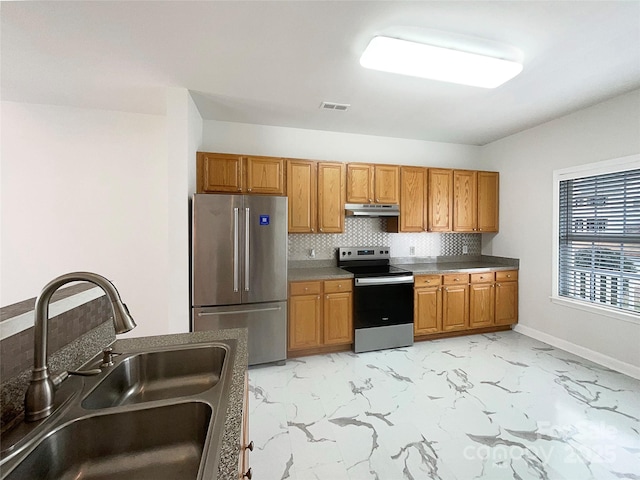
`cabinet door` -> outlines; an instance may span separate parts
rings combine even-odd
[[[285,195],[285,178],[284,174],[285,168],[285,162],[283,158],[263,157],[255,157],[251,156],[245,158],[246,168],[246,176],[245,181],[246,191],[251,194],[260,194]]]
[[[499,176],[498,172],[485,172],[481,171],[477,173],[478,201],[477,213],[478,219],[478,231],[483,232],[498,232],[499,228]]]
[[[514,281],[507,282],[496,282],[495,321],[495,325],[508,325],[517,323],[518,317],[518,282]]]
[[[400,225],[400,232],[422,232],[427,230],[427,185],[428,169],[419,167],[401,167],[401,174]]]
[[[452,231],[452,205],[453,171],[444,169],[429,169],[428,174],[429,181],[428,188],[428,230],[434,232],[445,232]]]
[[[237,193],[242,191],[242,157],[236,155],[199,152],[197,154],[197,193],[217,193],[221,192],[232,193]]]
[[[469,311],[469,289],[468,285],[450,285],[443,287],[442,300],[443,305],[442,326],[442,331],[450,331],[466,329],[468,325]]]
[[[473,232],[477,230],[477,171],[461,171],[455,170],[453,176],[454,193],[453,230],[457,232]]]
[[[470,287],[470,319],[469,323],[470,327],[478,327],[489,326],[493,324],[494,320],[495,290],[495,283],[485,283],[483,284],[472,284]]]
[[[368,164],[352,164],[347,164],[347,203],[356,203],[367,204],[373,202],[373,166]]]
[[[345,178],[345,166],[341,163],[332,163],[322,162],[318,164],[318,186],[317,190],[318,204],[318,231],[322,233],[344,233]]]
[[[289,233],[311,233],[315,232],[316,226],[316,162],[300,160],[287,160],[287,185],[288,207],[288,229]]]
[[[418,335],[438,332],[442,330],[442,290],[438,285],[437,287],[417,288],[414,291],[414,334]]]
[[[312,295],[291,296],[289,299],[289,316],[288,320],[289,326],[289,350],[318,347],[321,343],[321,300],[319,295]]]
[[[400,196],[399,194],[400,186],[400,167],[395,165],[374,165],[374,181],[375,203],[384,204],[398,204]]]
[[[345,292],[343,293],[336,293],[326,294],[324,299],[323,324],[323,344],[328,345],[349,344],[353,342],[352,303],[352,292]]]

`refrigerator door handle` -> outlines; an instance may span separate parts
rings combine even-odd
[[[245,211],[245,266],[244,279],[245,281],[244,290],[248,292],[250,289],[249,279],[250,275],[250,208],[246,206]]]
[[[234,211],[234,235],[233,258],[233,284],[234,292],[239,292],[239,270],[239,208],[235,206]]]
[[[252,309],[240,310],[224,312],[200,312],[196,315],[200,316],[204,316],[217,315],[219,316],[226,315],[235,315],[247,313],[253,313],[273,311],[278,311],[282,309],[280,306],[277,307],[260,308]]]

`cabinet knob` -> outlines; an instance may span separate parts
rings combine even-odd
[[[248,188],[248,192],[251,192],[253,190],[250,188]]]
[[[327,299],[328,301],[329,297],[328,294],[327,296],[326,294],[325,299]]]
[[[315,231],[313,227],[311,228],[311,232],[314,232]]]
[[[255,442],[251,441],[250,442],[247,446],[246,444],[246,449],[247,449],[252,452],[254,449],[254,443]]]
[[[432,282],[430,280],[426,280],[427,285],[428,284]]]
[[[507,276],[506,274],[507,278],[511,278],[511,274],[507,274]]]
[[[376,202],[379,203],[380,203],[379,198],[376,198]]]
[[[242,478],[247,478],[249,480],[253,479],[252,478],[252,469],[250,468],[243,474]]]
[[[370,199],[369,197],[368,202],[371,203],[372,201],[371,197]]]
[[[342,285],[340,284],[338,284],[338,288],[342,288]]]
[[[308,291],[308,287],[306,287],[304,288],[305,292]]]
[[[319,232],[323,232],[323,229],[321,228],[319,228]]]

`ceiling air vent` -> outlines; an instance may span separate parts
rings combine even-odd
[[[320,106],[321,109],[323,109],[341,111],[346,111],[350,106],[350,104],[345,104],[330,102],[322,102]]]

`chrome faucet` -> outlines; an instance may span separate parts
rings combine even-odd
[[[35,306],[34,347],[34,364],[31,381],[25,396],[25,420],[29,422],[39,420],[48,416],[53,412],[54,396],[55,389],[68,375],[62,375],[57,378],[50,375],[48,369],[47,344],[49,303],[54,292],[63,285],[71,282],[86,281],[95,284],[105,292],[111,304],[113,312],[113,320],[116,334],[124,333],[133,329],[136,325],[125,304],[121,301],[119,293],[113,284],[101,275],[89,272],[75,272],[59,276],[48,283],[37,298]]]

